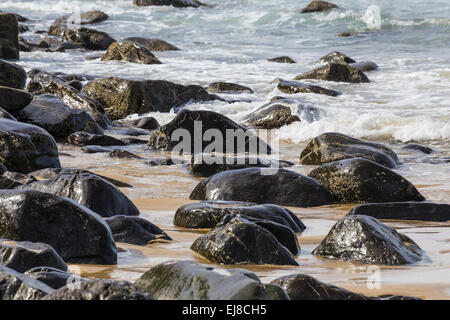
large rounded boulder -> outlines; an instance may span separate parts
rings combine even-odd
[[[393,171],[372,161],[360,158],[354,158],[337,161],[325,164],[310,172],[309,177],[314,178],[326,188],[337,202],[377,202],[424,201],[425,199],[413,185],[407,180]]]
[[[19,59],[19,40],[18,42],[19,27],[18,20],[16,15],[12,13],[0,12],[0,59]]]
[[[395,229],[383,224],[376,219],[368,216],[358,215],[346,217],[337,222],[319,245],[311,252],[315,255],[322,256],[333,259],[338,259],[360,263],[386,265],[398,265],[411,264],[422,260],[423,251],[414,241],[405,235],[398,233]]]
[[[259,108],[255,111],[245,117],[243,121],[246,125],[256,128],[263,129],[277,129],[283,126],[288,125],[294,122],[299,122],[300,118],[296,115],[292,115],[291,108],[287,106],[280,104],[268,104],[270,105],[265,105]]]
[[[230,200],[251,202],[258,203],[269,203],[289,206],[306,207],[326,205],[332,203],[332,198],[329,192],[320,183],[313,179],[298,173],[284,169],[278,169],[274,172],[270,170],[266,172],[264,168],[246,168],[248,169],[233,170],[225,171],[212,176],[199,183],[190,195],[190,199],[195,200]]]
[[[128,42],[121,43],[113,42],[109,47],[106,53],[101,59],[103,61],[109,61],[114,60],[130,62],[134,63],[147,64],[162,64],[147,48],[136,43]]]
[[[327,65],[317,68],[309,72],[296,76],[293,80],[299,80],[310,79],[330,81],[340,82],[357,83],[366,83],[370,82],[367,76],[360,70],[356,68],[351,66],[338,63],[328,63]]]
[[[0,106],[8,112],[10,113],[14,113],[19,111],[25,107],[33,100],[33,95],[23,90],[13,88],[9,87],[0,86]]]
[[[181,50],[177,47],[163,40],[155,38],[130,37],[123,39],[123,42],[130,42],[137,43],[146,48],[150,51],[177,51]]]
[[[83,27],[78,29],[65,29],[62,36],[63,41],[72,42],[79,45],[83,48],[89,50],[107,50],[110,45],[117,41],[107,33]]]
[[[99,215],[69,199],[33,190],[5,190],[0,192],[0,237],[18,241],[42,242],[52,246],[65,261],[104,264],[117,264],[117,251],[110,229]]]
[[[322,12],[326,12],[335,9],[336,9],[340,8],[336,5],[332,3],[324,1],[316,0],[314,0],[309,3],[305,8],[301,9],[300,13],[304,14],[305,13]]]
[[[0,86],[9,87],[19,89],[24,89],[27,79],[27,75],[25,69],[17,64],[11,63],[5,61],[0,59]]]

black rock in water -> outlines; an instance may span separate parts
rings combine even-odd
[[[330,63],[322,67],[317,68],[309,72],[297,76],[293,79],[296,80],[313,79],[320,80],[333,81],[338,82],[361,83],[367,83],[371,81],[368,78],[363,72],[356,68],[351,66],[338,63]]]
[[[341,94],[341,93],[335,90],[325,88],[315,85],[302,83],[295,81],[288,81],[281,79],[275,79],[273,82],[277,84],[277,87],[281,92],[289,94],[302,93],[309,93],[322,94],[330,96],[337,96]]]
[[[304,13],[321,12],[325,12],[334,9],[338,9],[339,7],[338,6],[334,4],[329,2],[323,1],[314,0],[309,3],[305,8],[301,9],[300,13]]]
[[[75,285],[78,283],[85,281],[89,281],[88,279],[82,278],[67,271],[64,271],[50,267],[35,267],[25,272],[25,275],[42,282],[50,287],[54,289],[58,289],[69,284]]]
[[[91,145],[100,146],[125,146],[126,144],[122,140],[115,138],[111,136],[99,134],[94,134],[83,131],[79,131],[73,133],[68,136],[66,141],[71,144],[78,146],[93,146]]]
[[[383,224],[376,219],[368,216],[360,215],[354,215],[339,220],[332,228],[326,237],[322,241],[317,248],[313,250],[312,254],[334,259],[340,259],[353,262],[384,265],[398,265],[411,264],[422,260],[423,251],[414,241],[405,235],[398,233],[395,229]]]
[[[5,110],[10,113],[15,113],[26,107],[33,99],[33,95],[23,90],[8,87],[0,86],[0,106]]]
[[[335,63],[346,64],[355,63],[356,61],[350,57],[340,52],[336,51],[328,54],[320,58],[320,59],[316,62],[320,64]]]
[[[293,64],[297,62],[291,58],[287,56],[279,56],[281,57],[277,57],[268,59],[267,60],[271,62],[282,63],[284,63]]]
[[[280,104],[274,104],[264,105],[248,115],[243,120],[245,124],[254,128],[267,129],[277,129],[283,126],[288,125],[294,122],[300,122],[301,120],[298,116],[291,113],[291,107]]]
[[[134,4],[138,6],[171,6],[179,8],[194,7],[192,8],[206,7],[207,5],[200,2],[201,1],[195,0],[134,0]]]
[[[152,52],[145,47],[139,44],[131,42],[117,43],[119,42],[113,42],[108,48],[107,52],[105,54],[101,59],[103,61],[124,61],[133,63],[148,64],[161,64],[161,61],[156,58]]]
[[[223,82],[215,82],[210,84],[209,84],[206,90],[209,92],[220,93],[233,93],[246,92],[253,93],[253,91],[251,88],[237,84],[233,83]]]
[[[83,28],[77,29],[65,29],[62,36],[62,40],[65,41],[72,42],[79,45],[83,48],[89,50],[107,50],[110,45],[114,42],[116,42],[116,40],[106,33],[92,29],[87,28]]]
[[[417,144],[408,144],[404,146],[403,145],[402,149],[407,150],[411,150],[421,152],[425,154],[430,154],[436,152],[431,148]]]
[[[19,89],[24,89],[26,84],[27,76],[24,68],[16,64],[4,61],[0,59],[0,86],[9,87]]]
[[[151,51],[178,51],[181,50],[177,47],[163,40],[154,38],[129,37],[123,40],[123,42],[132,42],[137,43]]]
[[[407,180],[393,171],[372,161],[360,158],[355,158],[336,161],[325,164],[310,172],[308,176],[315,179],[325,187],[332,195],[337,202],[374,202],[378,203],[383,202],[420,201],[424,201],[425,199],[414,186]]]
[[[19,59],[19,40],[18,42],[19,27],[18,20],[16,15],[12,13],[0,12],[0,59]]]

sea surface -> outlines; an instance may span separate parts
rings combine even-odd
[[[340,51],[358,61],[374,61],[380,68],[366,73],[371,83],[356,84],[316,81],[309,82],[341,91],[343,95],[332,97],[316,94],[296,94],[304,103],[320,110],[320,118],[314,121],[300,114],[302,121],[280,128],[280,158],[296,162],[295,171],[307,173],[315,167],[298,165],[299,155],[309,140],[322,133],[332,131],[386,144],[398,153],[402,164],[394,170],[412,182],[429,201],[450,203],[450,6],[449,0],[367,1],[338,0],[333,2],[345,9],[325,13],[303,14],[298,13],[310,1],[286,0],[204,0],[214,8],[137,7],[129,0],[88,1],[76,0],[1,0],[0,10],[15,12],[30,18],[30,31],[20,35],[31,40],[38,40],[35,30],[47,30],[53,21],[62,15],[92,10],[102,10],[110,16],[110,20],[88,27],[107,32],[118,41],[131,36],[159,38],[178,46],[182,51],[154,52],[163,65],[145,65],[84,59],[103,52],[69,50],[64,53],[22,52],[19,64],[27,69],[38,68],[49,72],[84,73],[100,77],[119,77],[133,79],[162,79],[185,84],[198,84],[204,86],[216,81],[235,82],[253,89],[254,93],[221,95],[225,98],[247,100],[235,103],[215,102],[188,104],[186,108],[212,110],[223,114],[238,122],[246,115],[276,96],[285,96],[270,82],[276,78],[290,79],[317,66],[316,61],[324,55],[333,51]],[[299,237],[303,252],[298,256],[300,268],[252,267],[265,281],[291,272],[303,272],[359,292],[370,294],[394,292],[429,298],[450,298],[450,223],[401,222],[385,221],[414,239],[428,253],[422,262],[412,266],[383,267],[381,271],[381,288],[371,290],[366,284],[368,268],[342,262],[325,261],[310,254],[332,225],[353,206],[346,205],[307,209],[293,208],[309,228]],[[114,160],[103,154],[83,154],[76,148],[60,144],[59,150],[72,155],[60,157],[64,166],[85,168],[128,181],[137,188],[123,189],[142,211],[142,215],[171,233],[175,241],[142,248],[123,244],[118,267],[82,266],[83,275],[133,280],[152,265],[172,258],[204,261],[189,250],[189,245],[199,234],[173,227],[172,220],[176,207],[188,201],[189,194],[200,180],[189,175],[183,166],[149,167],[138,160]],[[428,146],[438,151],[430,155],[401,149],[407,143],[416,143]],[[129,116],[135,118],[152,115],[163,125],[174,117],[174,112]],[[266,60],[278,56],[290,56],[297,64],[278,64]],[[129,149],[145,158],[162,155],[151,153],[142,146]],[[353,37],[337,37],[341,32],[357,32]]]

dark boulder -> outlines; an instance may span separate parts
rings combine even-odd
[[[356,61],[350,57],[340,52],[336,51],[328,54],[320,58],[317,62],[317,63],[322,64],[334,63],[341,64],[346,64],[355,63]]]
[[[59,196],[69,198],[90,209],[103,217],[110,217],[116,215],[126,215],[135,216],[139,215],[139,211],[129,198],[119,190],[116,186],[104,179],[96,175],[85,172],[63,174],[49,180],[37,181],[26,185],[20,188],[25,190],[32,189]]]
[[[208,94],[206,90],[202,87],[197,85],[190,85],[186,86],[162,80],[148,80],[144,81],[128,80],[117,78],[104,78],[91,81],[83,88],[82,93],[102,103],[106,112],[111,118],[115,120],[124,118],[129,115],[137,113],[145,113],[153,111],[168,112],[172,109],[183,105],[189,102],[210,101],[218,99],[216,96]]]
[[[277,87],[281,92],[289,94],[302,93],[309,93],[322,94],[330,96],[337,96],[341,94],[341,93],[335,90],[325,88],[315,85],[302,83],[295,81],[288,81],[281,79],[276,79],[272,82],[277,84]]]
[[[233,93],[248,92],[253,93],[253,91],[251,88],[237,84],[233,83],[223,82],[215,82],[210,84],[209,84],[206,90],[209,92],[220,93]]]
[[[175,162],[170,158],[153,158],[143,163],[147,164],[145,165],[154,166],[168,166],[175,165]]]
[[[27,76],[24,68],[16,64],[7,62],[0,59],[0,86],[9,87],[19,89],[24,89],[26,84]]]
[[[23,173],[28,173],[35,170],[52,167],[59,168],[60,164],[56,142],[52,136],[43,129],[35,126],[11,120],[0,118],[0,161],[11,171]]]
[[[18,42],[19,26],[16,14],[8,13],[0,12],[0,59],[19,59],[19,40]]]
[[[417,144],[408,144],[402,147],[403,150],[411,150],[420,152],[426,154],[430,154],[436,152],[431,148]]]
[[[127,144],[121,140],[108,135],[94,134],[82,131],[78,131],[80,132],[75,132],[71,134],[67,137],[67,142],[74,145],[79,146],[95,145],[96,146],[124,146]]]
[[[67,271],[67,266],[63,260],[58,254],[50,245],[43,243],[36,243],[25,241],[16,241],[5,239],[0,239],[0,265],[10,268],[18,272],[23,273],[35,267],[46,266],[55,268],[63,271]]]
[[[28,276],[15,271],[12,269],[6,267],[0,266],[0,300],[38,300],[44,296],[52,292],[53,290],[52,288],[41,282]]]
[[[15,188],[23,185],[22,183],[13,179],[9,177],[5,176],[1,175],[3,176],[0,176],[0,190],[3,189],[13,189]]]
[[[290,107],[280,104],[269,104],[261,107],[244,118],[244,124],[245,124],[254,128],[267,129],[277,129],[283,126],[288,125],[294,122],[299,122],[300,118],[296,115],[292,115]]]
[[[35,267],[25,272],[25,276],[26,275],[43,283],[54,289],[58,289],[69,284],[75,285],[78,283],[85,281],[90,281],[85,279],[66,271],[64,271],[50,267]]]
[[[155,118],[151,117],[145,117],[135,120],[131,120],[120,122],[119,124],[126,127],[138,128],[148,130],[154,130],[158,128],[160,126],[158,122]]]
[[[142,158],[131,152],[124,150],[123,150],[116,149],[109,152],[109,156],[112,158],[125,159],[142,159]]]
[[[150,51],[177,51],[181,50],[177,47],[163,40],[154,38],[129,37],[123,40],[123,42],[132,42],[140,44],[140,45],[145,47]]]
[[[134,4],[138,6],[171,6],[180,8],[193,7],[195,8],[207,6],[208,5],[204,4],[197,0],[134,0]]]
[[[90,154],[101,153],[108,153],[112,151],[112,147],[105,147],[93,145],[88,145],[80,148],[80,151],[84,153]]]
[[[275,96],[270,100],[271,101],[260,108],[266,108],[270,106],[275,104],[289,107],[294,110],[297,110],[297,115],[301,121],[305,121],[309,123],[316,121],[327,115],[326,114],[326,110],[322,109],[314,106],[304,100],[300,98]]]
[[[0,86],[0,106],[8,112],[10,113],[14,113],[19,111],[28,105],[32,101],[33,97],[31,94],[23,90],[8,87]]]
[[[339,202],[374,202],[378,203],[383,202],[416,201],[424,201],[425,199],[409,181],[391,170],[372,161],[360,158],[354,158],[337,161],[325,164],[310,172],[308,176],[315,179],[320,183],[332,194],[334,199]]]
[[[411,264],[417,262],[422,259],[423,251],[414,241],[405,235],[371,217],[362,215],[353,215],[355,216],[346,217],[338,221],[319,245],[313,250],[312,254],[334,259],[340,259],[353,262],[370,264],[391,265],[398,265]]]
[[[71,108],[68,106],[56,96],[48,94],[44,94],[35,97],[31,103],[17,114],[17,118],[21,121],[35,125],[44,129],[50,133],[55,139],[65,139],[74,132],[83,131],[89,131],[93,133],[103,133],[103,130],[87,112],[77,109]]]
[[[281,57],[277,57],[268,59],[267,60],[271,62],[282,63],[284,63],[293,64],[297,62],[291,58],[287,56],[279,56]]]
[[[335,161],[352,158],[364,158],[375,162],[388,168],[394,168],[399,164],[399,160],[395,152],[382,144],[364,141],[339,133],[329,132],[321,135],[311,140],[302,152],[300,156],[300,163],[307,165],[319,165]]]
[[[136,43],[131,42],[127,42],[121,43],[113,42],[108,48],[107,52],[105,54],[101,59],[103,61],[109,61],[114,60],[125,61],[134,63],[147,64],[162,64],[147,48]]]
[[[317,68],[309,72],[297,76],[293,79],[296,80],[313,79],[320,80],[333,81],[338,82],[361,83],[367,83],[371,81],[368,78],[363,72],[356,68],[351,66],[337,63],[330,63],[322,67]]]
[[[189,199],[198,200],[230,200],[260,203],[271,203],[281,205],[301,207],[305,207],[326,205],[332,203],[332,198],[329,192],[317,181],[301,174],[284,169],[266,169],[271,171],[266,171],[260,168],[246,168],[248,169],[233,170],[225,171],[212,176],[199,183],[191,194]]]
[[[0,118],[8,119],[10,120],[17,121],[17,119],[5,110],[4,109],[0,107]]]
[[[422,202],[394,202],[392,203],[366,204],[355,206],[346,216],[361,215],[367,215],[378,219],[401,220],[412,220],[433,221],[444,222],[450,220],[450,204],[445,204]]]
[[[376,70],[379,68],[377,64],[375,62],[369,61],[360,61],[362,62],[352,63],[348,65],[359,70],[362,72],[366,72]]]
[[[117,260],[116,246],[109,228],[99,215],[69,199],[33,190],[13,191],[5,190],[0,192],[0,230],[0,237],[18,241],[42,242],[51,245],[61,257],[66,261],[77,263],[115,264]]]
[[[149,293],[158,300],[273,300],[278,299],[288,300],[286,292],[278,286],[269,284],[267,285],[263,284],[254,273],[244,269],[221,269],[209,266],[204,266],[192,261],[169,261],[151,268],[140,277],[134,284],[144,291]]]
[[[187,228],[213,228],[220,222],[225,215],[240,215],[245,218],[253,218],[272,221],[290,228],[295,232],[302,232],[307,228],[294,213],[287,209],[280,206],[271,204],[259,205],[252,203],[244,202],[222,201],[205,201],[199,203],[187,204],[177,209],[174,219],[174,225]]]
[[[155,225],[144,218],[136,217],[132,217],[119,215],[105,219],[111,230],[115,241],[120,242],[129,243],[137,245],[145,245],[150,243],[151,241],[159,239],[172,240],[165,232]]]
[[[192,111],[183,108],[175,117],[172,121],[161,127],[150,136],[148,146],[154,149],[170,151],[177,147],[180,147],[178,139],[177,133],[189,133],[189,137],[182,137],[183,154],[193,154],[203,152],[212,152],[212,150],[204,151],[213,148],[215,152],[240,153],[249,152],[267,154],[271,152],[270,147],[263,140],[259,138],[250,131],[239,125],[230,119],[216,112],[203,110]],[[204,139],[204,135],[207,131],[216,133],[222,136],[216,137],[213,143]],[[191,141],[183,141],[183,140],[189,138]],[[229,135],[234,133],[235,137]]]
[[[92,24],[102,22],[108,19],[109,17],[107,14],[101,11],[86,11],[88,12],[83,12],[78,16],[63,16],[57,19],[50,27],[48,31],[48,35],[54,35],[63,36],[65,29],[69,28],[69,29],[77,24],[84,25],[88,24]]]
[[[213,229],[193,242],[191,249],[202,256],[215,263],[226,264],[262,264],[285,265],[298,265],[289,249],[280,242],[276,235],[266,228],[240,216],[225,216],[219,224]],[[284,231],[293,234],[292,230],[285,227]],[[265,223],[270,223],[266,219]],[[283,227],[281,224],[277,226]]]
[[[114,42],[116,42],[116,40],[106,33],[92,29],[86,28],[81,28],[77,29],[65,29],[61,39],[64,41],[71,42],[79,45],[83,48],[89,50],[107,50],[110,45]]]
[[[334,9],[338,9],[339,7],[335,4],[324,1],[320,1],[314,0],[309,3],[305,8],[301,9],[300,13],[304,13],[321,12],[325,12]]]
[[[40,299],[43,300],[81,300],[79,301],[88,300],[153,300],[153,298],[148,294],[140,290],[128,281],[117,281],[98,279],[99,280],[84,281],[75,285],[67,285],[56,290]]]

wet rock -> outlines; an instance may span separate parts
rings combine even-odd
[[[37,300],[53,291],[53,289],[45,284],[26,275],[17,272],[12,269],[6,267],[0,266],[0,283],[2,284],[0,287],[0,300]]]
[[[35,96],[31,103],[17,114],[17,118],[21,121],[35,125],[44,129],[50,133],[55,139],[65,139],[74,132],[85,131],[90,131],[94,133],[103,133],[103,130],[87,112],[77,109],[71,108],[54,95],[46,94],[44,95]]]
[[[120,139],[127,145],[142,145],[147,144],[147,141],[145,140],[134,138],[122,138],[124,139]]]
[[[370,300],[370,298],[364,295],[352,292],[336,286],[324,283],[306,274],[294,274],[286,276],[273,280],[271,283],[279,286],[286,290],[289,296],[293,300]]]
[[[191,249],[212,262],[223,264],[263,264],[286,265],[298,265],[290,251],[282,244],[281,244],[273,233],[267,229],[249,220],[239,216],[225,216],[219,224],[213,229],[193,242]],[[284,230],[292,232],[288,227]]]
[[[172,159],[168,158],[154,158],[147,161],[145,163],[146,165],[153,166],[170,166],[175,164],[175,163]]]
[[[361,83],[366,83],[370,82],[367,76],[361,71],[356,68],[351,66],[338,63],[330,63],[326,65],[315,69],[309,72],[297,76],[293,79],[296,80],[313,79],[320,80],[333,81],[338,82]]]
[[[215,82],[210,84],[209,84],[206,90],[209,92],[220,93],[231,93],[248,92],[253,93],[253,91],[251,88],[237,84],[233,83],[221,82]]]
[[[133,153],[129,152],[130,151],[115,149],[117,150],[111,150],[113,151],[109,152],[109,156],[113,158],[126,159],[142,159],[142,158]]]
[[[290,107],[279,104],[271,104],[267,106],[263,106],[245,117],[244,122],[245,124],[255,128],[266,129],[277,129],[285,125],[300,121],[299,117],[296,115],[292,115]]]
[[[23,67],[13,63],[10,63],[0,59],[0,86],[9,87],[19,89],[24,89],[27,79],[27,75]]]
[[[14,113],[19,111],[25,107],[30,103],[33,98],[31,94],[23,90],[8,87],[0,86],[0,106],[8,112],[10,113]]]
[[[0,174],[5,174],[3,173],[7,172],[8,169],[0,162]]]
[[[125,61],[134,63],[147,64],[162,64],[147,48],[140,45],[136,43],[128,42],[121,43],[113,42],[109,47],[107,51],[101,60],[104,61],[109,61],[114,60]]]
[[[15,14],[9,13],[0,12],[0,58],[5,59],[19,59],[19,43],[18,41],[19,27],[17,18]]]
[[[0,190],[3,189],[13,189],[15,188],[24,185],[20,182],[15,180],[8,177],[2,175],[1,177],[0,175]]]
[[[67,142],[74,145],[79,146],[95,145],[98,146],[124,146],[126,145],[122,140],[106,135],[93,134],[86,132],[81,131],[73,133],[67,137]]]
[[[283,167],[281,163],[277,161],[263,158],[244,156],[229,156],[206,154],[200,153],[202,154],[196,154],[192,156],[189,169],[190,173],[199,177],[209,177],[217,173],[229,170],[233,170],[253,167],[264,168],[279,168]]]
[[[409,181],[391,170],[372,161],[360,158],[354,158],[337,161],[325,164],[312,171],[308,176],[315,179],[325,187],[333,196],[336,201],[341,202],[373,202],[377,203],[386,202],[413,201],[424,201],[425,199]]]
[[[352,63],[348,65],[359,70],[362,72],[366,72],[376,70],[378,69],[378,65],[376,63],[369,61],[361,61],[363,62]]]
[[[395,229],[383,224],[376,219],[368,216],[358,215],[342,218],[334,225],[328,234],[322,241],[317,248],[314,249],[313,254],[333,259],[339,259],[361,263],[387,265],[398,265],[411,264],[421,260],[423,252],[417,244],[411,239],[405,235],[398,233]]]
[[[108,19],[109,17],[107,14],[101,11],[89,11],[81,13],[79,17],[73,16],[63,16],[57,19],[51,26],[48,31],[48,35],[57,35],[62,36],[65,30],[66,29],[75,26],[75,24],[82,24],[80,25],[92,24],[102,22]]]
[[[189,132],[191,138],[190,143],[183,143],[184,150],[179,150],[186,154],[192,153],[211,152],[211,147],[216,152],[230,152],[239,153],[248,152],[269,154],[271,150],[269,146],[250,131],[239,125],[230,119],[218,113],[204,110],[192,111],[183,108],[171,122],[161,127],[150,136],[148,144],[150,148],[161,150],[173,150],[179,143],[176,136],[177,131],[179,134],[181,129],[185,129],[185,133]],[[214,145],[202,138],[206,131],[212,132],[213,131],[208,129],[215,129],[213,132],[217,135],[221,134],[222,142],[219,138],[215,138]],[[228,143],[228,150],[227,147],[227,134],[229,139],[234,139],[230,136],[230,132],[235,134],[239,138],[233,140],[238,143]],[[176,130],[175,136],[172,136]]]
[[[28,87],[28,91],[32,92],[36,95],[47,94],[51,94],[55,95],[71,108],[82,110],[87,112],[102,128],[106,128],[110,124],[110,120],[104,114],[103,105],[97,101],[85,95],[67,83],[67,82],[75,79],[64,78],[57,75],[37,70],[33,70],[29,72],[30,80]]]
[[[300,13],[304,13],[321,12],[325,12],[334,9],[338,9],[339,7],[335,4],[324,1],[318,1],[314,0],[309,3],[306,7],[300,10]]]
[[[393,203],[365,204],[354,207],[346,216],[361,215],[367,215],[378,219],[401,220],[412,220],[433,221],[444,222],[450,220],[450,204],[443,204],[423,202],[395,202]]]
[[[158,239],[172,240],[165,232],[155,225],[144,218],[136,217],[132,217],[120,215],[105,219],[111,230],[114,238],[116,242],[120,242],[129,243],[137,245],[144,245],[148,244],[152,241]]]
[[[72,42],[79,45],[83,48],[89,50],[107,50],[110,45],[117,41],[107,34],[107,33],[87,28],[81,28],[79,29],[65,29],[61,40],[65,41]]]
[[[67,266],[63,260],[52,247],[44,243],[36,243],[25,241],[14,241],[6,239],[0,239],[0,265],[10,268],[18,272],[22,273],[35,267],[44,266],[53,267],[57,269],[65,271],[67,270]]]
[[[81,48],[81,46],[72,42],[68,42],[66,41],[61,43],[54,48],[54,51],[59,52],[66,52],[66,50],[70,50],[79,49]]]
[[[319,206],[329,204],[333,201],[329,192],[317,181],[301,174],[284,169],[277,169],[274,173],[272,170],[264,172],[259,168],[246,168],[248,169],[233,170],[225,171],[212,176],[199,183],[191,194],[189,199],[196,200],[228,200],[243,201],[259,203],[271,203],[281,205],[301,207]]]
[[[0,107],[0,118],[2,118],[10,120],[17,121],[17,119],[5,110],[4,109]]]
[[[6,177],[17,182],[21,184],[28,184],[28,183],[36,181],[36,179],[34,176],[30,175],[22,174],[22,173],[6,171],[7,172],[3,172],[1,176]],[[1,169],[0,171],[1,173]]]
[[[277,79],[273,82],[277,84],[277,87],[281,92],[289,94],[302,93],[311,93],[322,94],[330,96],[336,96],[340,95],[340,92],[330,89],[325,88],[315,85],[302,83],[295,81],[288,81],[281,79]]]
[[[403,145],[402,149],[407,150],[411,150],[421,152],[425,154],[430,154],[435,152],[434,150],[428,147],[416,144],[408,144],[404,146]]]
[[[80,152],[81,151],[84,153],[90,154],[101,153],[108,153],[112,151],[112,148],[108,147],[103,147],[95,145],[88,145],[80,148]]]
[[[305,121],[309,123],[316,121],[325,116],[326,116],[326,112],[322,109],[314,106],[310,104],[302,99],[296,98],[292,98],[276,96],[269,100],[271,101],[260,108],[271,106],[269,105],[278,104],[289,107],[292,109],[297,110],[297,116],[302,120],[300,121]]]
[[[126,215],[135,216],[139,215],[139,211],[129,198],[124,194],[113,184],[97,175],[92,174],[85,172],[79,172],[75,173],[63,173],[52,179],[43,181],[37,181],[20,188],[25,189],[32,189],[71,199],[90,209],[103,217],[110,217],[116,215]]]
[[[140,45],[145,47],[150,51],[176,51],[180,50],[179,48],[163,40],[155,38],[150,38],[132,37],[128,37],[123,40],[123,42],[132,42],[140,44]]]
[[[364,158],[375,162],[388,168],[394,168],[399,164],[399,160],[395,152],[382,144],[364,141],[339,133],[329,132],[321,135],[311,140],[302,152],[300,156],[300,163],[307,165],[319,165],[335,161],[352,158]]]
[[[336,51],[328,54],[320,58],[316,63],[323,64],[333,63],[340,64],[346,64],[355,63],[356,61],[350,57],[340,52]]]
[[[134,284],[141,289],[149,293],[159,300],[259,300],[288,299],[287,295],[284,290],[274,285],[268,285],[262,284],[256,275],[248,270],[240,269],[221,269],[208,266],[204,266],[192,261],[169,261],[158,265],[150,269],[141,276]]]
[[[14,191],[4,190],[0,192],[0,219],[2,223],[0,230],[0,237],[6,238],[17,241],[43,242],[53,247],[60,256],[66,261],[77,263],[115,264],[117,260],[116,247],[110,229],[99,215],[69,199],[33,190]]]
[[[202,202],[184,205],[177,210],[174,219],[174,225],[187,228],[212,228],[216,226],[225,215],[239,215],[245,218],[253,218],[272,221],[290,228],[295,232],[302,232],[307,228],[294,213],[287,209],[273,204],[257,205],[253,203],[229,201],[205,201]]]
[[[90,281],[88,280],[72,274],[70,272],[64,271],[50,267],[35,267],[25,272],[25,276],[26,275],[45,284],[50,287],[54,289],[58,289],[69,284],[75,285],[78,283],[85,281]]]
[[[145,113],[153,111],[168,112],[173,108],[181,106],[192,101],[196,102],[217,100],[216,96],[208,94],[206,90],[200,86],[196,85],[185,86],[167,81],[159,80],[148,80],[144,81],[128,80],[117,78],[106,78],[94,80],[90,82],[83,88],[82,93],[102,103],[105,108],[106,113],[114,120],[120,119],[135,113]]]
[[[284,63],[293,64],[297,62],[291,58],[287,56],[281,56],[279,57],[272,58],[270,59],[266,59],[271,62],[282,63]]]
[[[112,132],[114,132],[114,134],[123,135],[134,136],[138,136],[149,135],[149,132],[145,130],[130,128],[112,128]]]
[[[56,142],[50,134],[41,128],[31,125],[11,120],[0,118],[0,161],[11,171],[26,173],[36,170],[50,167],[59,168],[60,164]]]
[[[118,300],[154,300],[149,294],[143,292],[128,281],[117,281],[98,279],[99,280],[85,281],[75,285],[67,285],[56,290],[40,299],[42,300]]]
[[[195,8],[207,6],[208,5],[204,4],[197,0],[134,0],[134,4],[138,6],[171,6],[180,8],[193,7]]]
[[[120,122],[119,124],[126,127],[138,128],[148,130],[154,130],[158,128],[160,126],[158,122],[155,118],[151,117],[145,117],[136,120],[132,120]]]
[[[343,32],[336,35],[339,37],[348,37],[356,35],[356,33],[354,32]]]

